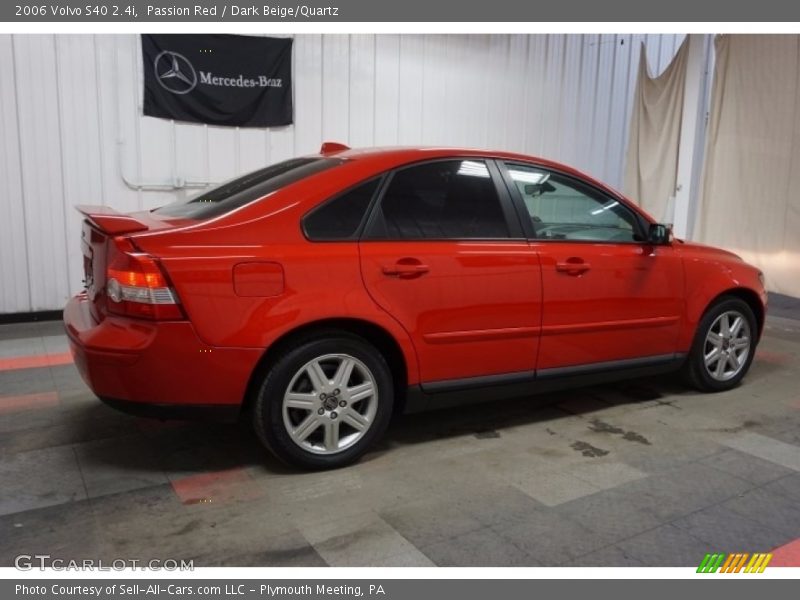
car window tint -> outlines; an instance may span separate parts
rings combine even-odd
[[[542,169],[524,165],[508,164],[507,169],[523,200],[532,223],[536,238],[584,241],[619,242],[630,242],[637,241],[636,217],[629,209],[614,199],[575,179]]]
[[[374,179],[350,190],[341,195],[326,202],[305,217],[303,224],[304,230],[308,238],[312,240],[342,240],[351,239],[356,233],[366,213],[372,198],[379,185],[380,179]]]
[[[155,213],[168,216],[204,219],[222,215],[298,181],[343,163],[343,159],[315,157],[300,157],[280,162],[244,175],[221,184],[188,200],[173,203],[155,210]]]
[[[427,163],[402,169],[394,174],[382,198],[380,206],[366,237],[373,239],[459,239],[504,238],[509,237],[509,230],[495,186],[485,162],[480,160],[449,160]]]

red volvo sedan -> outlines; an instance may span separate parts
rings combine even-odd
[[[247,414],[264,444],[284,461],[307,468],[339,467],[357,459],[384,433],[393,410],[443,406],[457,399],[524,395],[547,389],[680,369],[700,391],[722,391],[736,386],[748,370],[763,327],[767,299],[762,274],[730,252],[672,239],[668,230],[614,190],[567,166],[519,154],[461,149],[352,149],[326,142],[318,155],[288,160],[242,176],[195,197],[148,212],[124,215],[105,207],[78,207],[85,216],[82,238],[87,289],[67,303],[64,318],[76,364],[89,387],[108,404],[138,414],[180,418],[201,412],[227,418]]]

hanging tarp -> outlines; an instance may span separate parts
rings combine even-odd
[[[658,220],[668,222],[673,221],[673,201],[676,185],[678,156],[688,55],[688,40],[684,41],[669,66],[658,77],[650,77],[644,43],[641,48],[636,90],[634,94],[623,191]]]
[[[717,37],[715,44],[716,60],[697,236],[701,241],[730,249],[764,271],[769,290],[800,297],[800,132],[800,35],[726,35]]]

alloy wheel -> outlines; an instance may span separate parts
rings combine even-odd
[[[282,410],[284,426],[292,441],[306,451],[323,455],[333,454],[348,448],[362,439],[374,422],[378,403],[378,390],[375,378],[363,362],[348,354],[327,354],[309,361],[295,373],[283,397]]]
[[[752,341],[749,323],[743,314],[735,310],[729,310],[719,315],[712,324],[706,336],[703,353],[705,367],[709,375],[717,381],[727,381],[735,377],[745,366],[751,350]]]

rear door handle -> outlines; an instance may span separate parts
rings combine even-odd
[[[572,276],[577,276],[582,274],[591,269],[591,265],[589,263],[578,257],[570,257],[564,261],[556,263],[556,270]]]
[[[387,276],[408,279],[418,277],[430,271],[429,266],[414,258],[403,258],[390,265],[383,265],[382,270],[383,274]]]

